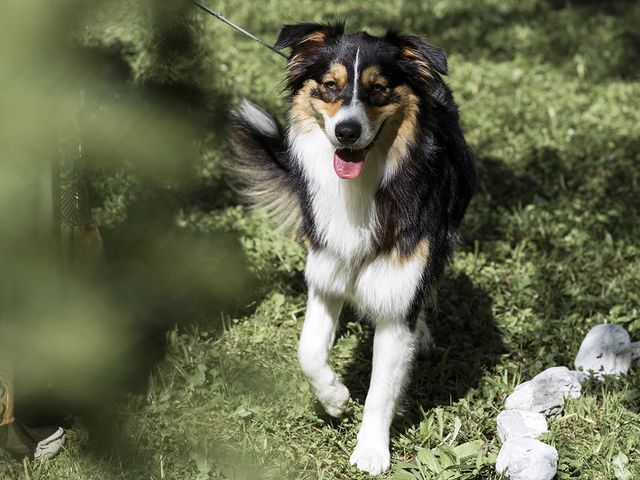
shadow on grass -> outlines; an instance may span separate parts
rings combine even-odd
[[[435,348],[431,358],[415,361],[412,378],[406,392],[404,413],[396,421],[398,428],[409,428],[420,423],[423,411],[441,405],[447,405],[464,397],[469,390],[480,386],[483,376],[495,366],[505,349],[492,314],[490,296],[475,285],[467,275],[462,274],[455,276],[445,276],[439,287],[439,307],[432,312],[428,321],[430,330],[435,342]],[[363,405],[367,394],[371,370],[373,328],[368,328],[360,341],[351,361],[343,370],[345,383],[354,398]],[[354,318],[350,311],[344,316]]]

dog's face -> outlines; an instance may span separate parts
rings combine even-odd
[[[375,37],[363,32],[348,35],[344,33],[344,25],[300,24],[284,26],[276,44],[276,48],[292,47],[288,65],[288,87],[292,94],[292,121],[301,129],[320,127],[335,149],[334,166],[337,175],[346,179],[356,178],[361,172],[367,152],[373,147],[385,123],[390,120],[402,121],[409,114],[415,116],[434,76],[447,73],[446,58],[442,50],[417,37],[401,35],[392,30],[383,37]],[[417,121],[413,118],[413,129]]]

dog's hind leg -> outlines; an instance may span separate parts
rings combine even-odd
[[[409,375],[413,360],[419,348],[421,333],[417,328],[413,329],[404,321],[389,321],[377,323],[374,339],[373,364],[370,387],[365,404],[362,424],[358,436],[357,445],[350,459],[351,464],[373,475],[379,475],[390,468],[389,439],[390,427],[400,398]]]
[[[307,309],[298,350],[298,358],[303,372],[311,383],[317,397],[329,415],[336,417],[341,416],[345,409],[349,398],[349,391],[340,381],[329,365],[329,354],[334,342],[339,316],[344,300],[321,293],[310,287]]]
[[[418,315],[416,327],[419,333],[419,343],[418,356],[423,359],[430,358],[435,350],[435,343],[428,326],[426,322],[426,316],[427,314],[424,307],[423,307]]]

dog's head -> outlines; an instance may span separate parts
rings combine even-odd
[[[336,173],[342,178],[349,179],[357,177],[362,169],[367,152],[373,148],[385,123],[393,123],[396,134],[410,137],[409,132],[402,132],[402,123],[408,121],[411,125],[407,127],[415,130],[420,99],[426,97],[434,79],[447,73],[447,63],[444,51],[416,36],[404,36],[392,30],[382,37],[375,37],[364,32],[344,34],[344,23],[326,24],[305,23],[284,26],[276,43],[276,48],[281,49],[288,47],[292,49],[288,64],[287,86],[292,95],[292,122],[303,129],[320,127],[335,148],[334,165]],[[404,143],[411,142],[412,138],[403,138]]]

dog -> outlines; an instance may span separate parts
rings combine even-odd
[[[318,399],[330,416],[339,417],[345,410],[350,394],[328,363],[341,310],[345,301],[375,326],[371,380],[356,446],[349,463],[374,476],[390,469],[389,431],[416,355],[430,343],[424,306],[459,241],[459,226],[475,189],[475,168],[473,156],[464,139],[452,94],[442,78],[449,72],[444,50],[417,36],[409,36],[392,29],[379,38],[364,32],[346,34],[343,22],[325,24],[307,23],[284,26],[274,48],[289,49],[286,83],[290,105],[288,129],[283,129],[272,115],[245,100],[233,115],[233,155],[230,161],[232,186],[251,202],[267,210],[282,225],[296,225],[308,250],[305,273],[308,290],[308,302],[298,350],[298,360]]]

